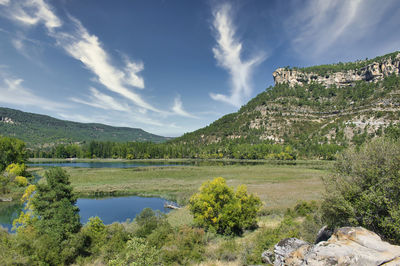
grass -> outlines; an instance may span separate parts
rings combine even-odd
[[[284,208],[293,206],[298,200],[319,200],[323,191],[322,177],[328,175],[330,171],[313,164],[285,165],[267,165],[261,165],[243,166],[243,165],[209,166],[157,167],[142,167],[126,169],[106,168],[65,168],[70,175],[70,179],[75,191],[81,196],[124,195],[157,196],[176,201],[185,204],[192,194],[196,192],[203,182],[221,176],[227,180],[228,185],[235,187],[240,184],[246,184],[250,192],[258,195],[268,208]]]

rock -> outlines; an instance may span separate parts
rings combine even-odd
[[[365,266],[374,265],[400,265],[400,246],[395,246],[381,240],[378,235],[361,227],[344,227],[335,231],[333,235],[326,241],[319,242],[318,244],[312,246],[301,240],[295,238],[285,239],[278,243],[275,247],[275,253],[276,259],[273,265],[289,265],[293,266],[308,265],[314,266],[325,265],[361,265]]]
[[[274,265],[284,265],[285,258],[287,257],[296,250],[297,250],[303,246],[309,246],[309,243],[306,242],[302,240],[295,238],[288,238],[281,240],[279,243],[274,246],[275,260]]]
[[[270,264],[272,265],[274,261],[274,253],[272,251],[268,250],[262,253],[261,258],[262,262],[267,263],[265,264]]]
[[[302,71],[301,69],[293,69],[279,68],[275,71],[273,73],[275,84],[287,83],[291,86],[307,84],[313,82],[320,83],[328,87],[334,85],[342,87],[351,85],[357,81],[365,80],[366,81],[375,82],[381,80],[385,77],[394,74],[398,75],[400,72],[400,53],[393,59],[390,57],[386,58],[379,62],[372,63],[362,68],[354,70],[350,70],[342,72],[330,72],[327,74],[322,76],[315,73]]]
[[[326,241],[332,236],[333,232],[332,230],[328,228],[329,227],[325,225],[325,226],[321,228],[317,234],[317,236],[314,244],[316,244],[322,241]]]

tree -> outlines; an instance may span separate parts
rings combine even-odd
[[[37,191],[32,201],[34,212],[39,218],[35,226],[40,234],[45,234],[54,236],[59,241],[65,240],[69,234],[76,233],[80,230],[81,226],[79,212],[79,208],[75,206],[77,198],[73,193],[72,188],[69,181],[69,177],[65,170],[59,167],[50,169],[45,173],[45,177],[48,183],[43,184],[38,184],[36,190]]]
[[[379,234],[388,240],[394,243],[400,243],[400,208],[399,204],[400,194],[400,141],[396,141],[388,139],[380,138],[374,140],[370,143],[366,143],[358,150],[354,148],[348,150],[339,156],[335,168],[335,174],[324,180],[327,192],[322,205],[323,218],[326,223],[333,228],[343,226],[362,226]]]
[[[27,153],[25,148],[25,144],[23,141],[13,138],[5,137],[1,137],[0,135],[0,171],[4,170],[7,165],[14,163],[23,163],[25,162],[27,157]]]
[[[236,192],[227,185],[225,179],[219,177],[213,180],[203,183],[200,189],[199,193],[195,194],[191,197],[189,205],[195,221],[197,224],[215,232],[228,235],[233,234],[241,234],[245,228],[246,229],[256,226],[256,216],[261,206],[261,202],[259,198],[252,194],[248,195],[246,185],[239,186]]]

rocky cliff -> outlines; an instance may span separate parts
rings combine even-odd
[[[400,52],[395,52],[369,60],[359,61],[351,63],[316,66],[306,68],[278,69],[274,74],[276,85],[268,88],[250,101],[237,112],[225,116],[206,127],[176,139],[176,142],[191,143],[216,143],[225,141],[252,144],[264,142],[281,143],[287,143],[292,145],[301,152],[309,152],[311,145],[331,144],[341,147],[351,144],[360,144],[374,137],[383,135],[392,124],[400,127]],[[304,86],[293,86],[300,83]]]
[[[313,245],[295,238],[282,239],[274,248],[274,252],[268,251],[263,253],[263,261],[269,264],[273,264],[276,266],[286,265],[299,266],[307,265],[312,266],[337,265],[358,265],[362,266],[395,265],[400,265],[400,246],[392,245],[386,242],[382,241],[378,235],[361,227],[344,227],[335,231],[333,235],[326,241],[323,241]]]
[[[340,64],[336,64],[337,68],[335,69],[335,65],[325,66],[321,66],[319,69],[315,67],[307,68],[278,68],[273,74],[275,84],[280,84],[287,83],[291,86],[309,84],[313,82],[319,83],[329,87],[333,85],[340,87],[353,85],[357,81],[365,81],[374,82],[382,80],[383,78],[394,74],[398,75],[400,71],[400,53],[396,53],[379,59],[374,61],[373,60],[361,61],[354,63],[346,63],[354,68],[342,71],[336,71],[340,68]],[[345,69],[347,64],[342,64]],[[315,72],[312,71],[314,68]]]

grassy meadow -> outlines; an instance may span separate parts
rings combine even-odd
[[[271,209],[291,207],[300,200],[319,200],[323,192],[323,186],[321,178],[328,175],[331,164],[318,162],[319,163],[300,163],[296,165],[279,165],[273,164],[251,165],[200,166],[149,167],[142,167],[125,169],[107,168],[65,168],[70,175],[70,179],[75,191],[80,196],[125,195],[156,196],[162,197],[185,204],[190,196],[197,191],[203,182],[218,177],[224,177],[229,185],[235,187],[241,184],[246,184],[249,192],[257,194],[265,204],[266,208]]]

